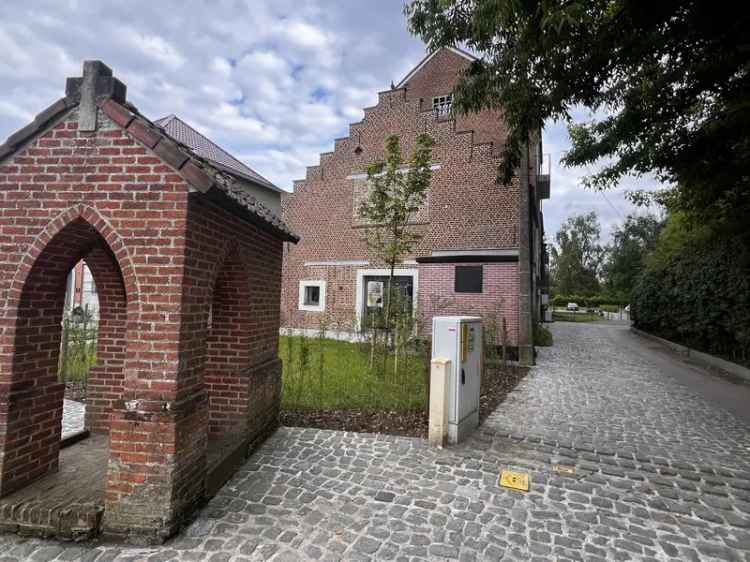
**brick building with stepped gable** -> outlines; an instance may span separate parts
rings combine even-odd
[[[298,239],[257,194],[278,201],[278,190],[243,170],[233,170],[229,159],[215,160],[205,142],[194,148],[142,115],[126,98],[126,88],[100,61],[87,61],[82,78],[68,78],[65,95],[0,146],[0,482],[0,528],[34,534],[79,538],[102,533],[134,541],[159,542],[176,531],[195,507],[220,486],[260,440],[276,427],[280,397],[281,363],[277,356],[283,243]],[[101,456],[102,480],[92,478],[84,463],[77,472],[60,465],[63,384],[57,380],[66,275],[80,259],[85,259],[96,284],[100,304],[97,361],[89,373],[86,424],[91,437],[63,452],[71,463],[89,450]],[[67,453],[81,444],[80,455]]]
[[[497,172],[507,132],[501,112],[488,110],[465,117],[451,113],[452,91],[462,70],[472,63],[473,56],[454,48],[444,48],[427,55],[397,86],[379,93],[377,106],[365,108],[363,121],[350,125],[348,137],[335,140],[334,151],[321,154],[319,164],[308,168],[305,180],[295,181],[293,193],[282,195],[282,217],[301,238],[299,245],[285,244],[282,308],[282,327],[302,333],[314,333],[324,318],[329,330],[337,330],[346,338],[367,320],[368,291],[378,290],[388,272],[374,261],[367,248],[365,226],[358,216],[358,205],[367,192],[366,168],[369,163],[383,159],[385,139],[390,134],[399,134],[404,154],[409,155],[419,133],[427,132],[436,142],[433,151],[433,178],[425,205],[415,216],[414,228],[423,236],[414,255],[408,257],[397,271],[397,283],[412,300],[422,334],[428,336],[433,315],[478,314],[507,327],[506,344],[517,349],[522,364],[533,364],[533,326],[540,318],[541,294],[545,283],[546,259],[541,201],[549,196],[549,174],[542,174],[541,130],[531,136],[521,166],[509,186],[497,183]]]

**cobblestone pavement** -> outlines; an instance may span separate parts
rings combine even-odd
[[[160,548],[140,549],[109,545],[64,545],[9,536],[0,538],[0,560],[207,560],[211,561],[298,560],[575,560],[713,560],[750,561],[750,426],[696,393],[673,373],[693,368],[658,356],[627,330],[617,326],[557,323],[553,328],[556,346],[540,351],[539,364],[467,443],[441,451],[430,449],[423,440],[316,430],[282,428],[262,446],[181,535]],[[531,473],[531,491],[527,494],[497,487],[498,472],[505,467],[526,470]],[[556,474],[553,463],[575,466],[575,475]]]
[[[84,429],[85,405],[84,403],[66,399],[64,401],[62,425],[62,437],[64,438],[68,436],[79,432]]]

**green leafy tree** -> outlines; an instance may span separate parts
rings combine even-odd
[[[654,173],[660,181],[677,186],[657,196],[672,199],[671,210],[687,210],[730,229],[748,233],[746,217],[750,209],[750,81],[749,30],[750,12],[699,0],[664,0],[647,4],[622,0],[415,0],[405,7],[411,30],[425,40],[429,48],[464,44],[481,57],[469,67],[454,92],[454,110],[467,113],[489,107],[502,109],[510,131],[504,157],[503,176],[506,181],[513,175],[530,132],[534,132],[550,119],[563,119],[569,122],[572,147],[563,160],[568,165],[585,165],[604,161],[602,170],[588,178],[588,185],[601,188],[613,187],[624,174]],[[593,109],[596,117],[587,122],[573,123],[570,110],[582,106]]]
[[[387,136],[385,147],[385,160],[371,163],[367,170],[369,189],[368,195],[359,207],[359,215],[367,224],[368,246],[375,255],[389,270],[384,317],[386,337],[390,329],[392,312],[392,282],[397,264],[401,263],[404,257],[411,254],[421,237],[413,227],[413,218],[425,201],[432,177],[431,167],[433,139],[428,134],[422,134],[418,137],[409,162],[405,163],[402,154],[399,137],[395,135]]]
[[[592,211],[588,214],[569,217],[555,236],[555,243],[551,249],[552,265],[551,263],[553,285],[556,292],[567,295],[578,294],[593,294],[599,291],[600,286],[598,277],[603,255],[603,249],[599,242],[600,238],[600,227],[596,213]]]
[[[628,300],[635,284],[645,265],[645,259],[655,249],[657,241],[663,222],[653,215],[628,216],[623,224],[614,230],[612,244],[607,248],[605,262],[603,266],[604,287],[609,295],[615,296],[619,299]]]

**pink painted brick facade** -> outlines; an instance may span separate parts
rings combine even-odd
[[[484,263],[483,268],[483,293],[456,293],[454,289],[454,273],[456,264],[420,264],[419,268],[421,313],[425,326],[429,326],[433,316],[454,315],[470,315],[483,317],[486,322],[494,322],[498,330],[498,343],[502,343],[500,332],[504,320],[506,328],[506,345],[516,346],[518,339],[519,287],[519,276],[517,263]]]

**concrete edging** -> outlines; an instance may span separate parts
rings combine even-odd
[[[691,358],[700,364],[721,370],[750,382],[750,369],[744,367],[740,365],[724,359],[702,352],[684,346],[643,331],[631,326],[630,329],[633,333],[661,344],[670,349],[676,352]]]

